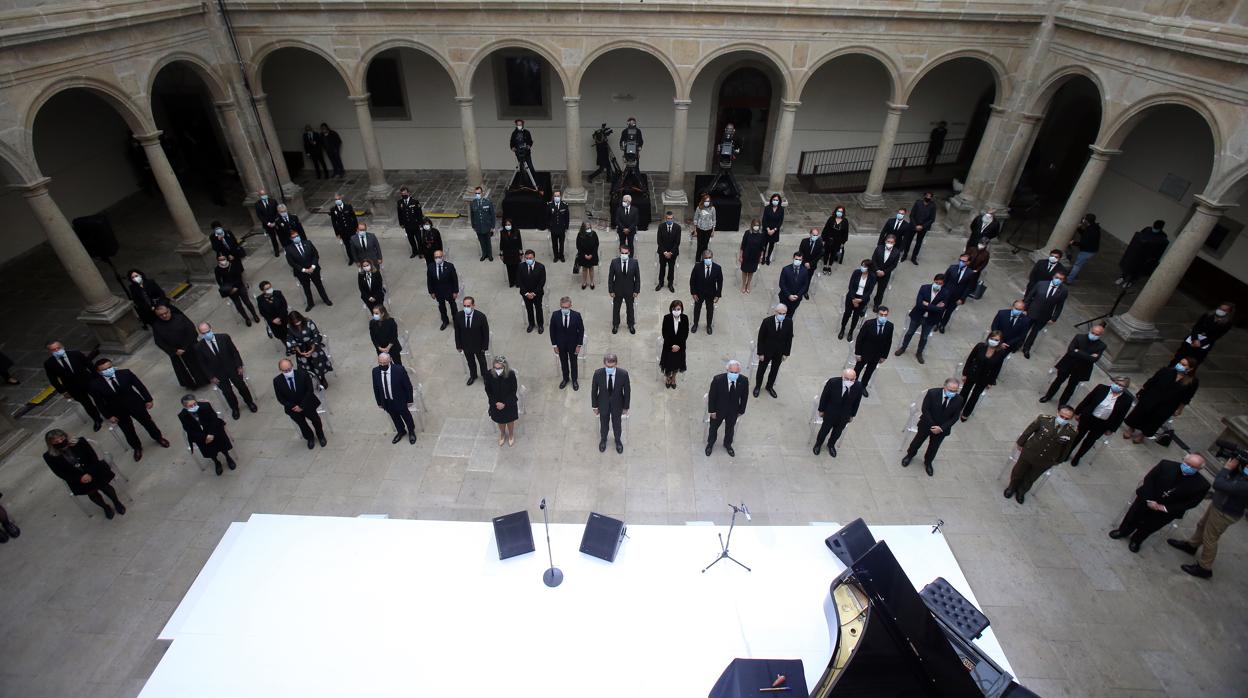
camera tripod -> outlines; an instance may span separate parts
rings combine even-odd
[[[530,167],[526,166],[528,161],[527,159],[521,159],[517,156],[517,164],[510,181],[513,188],[525,188],[515,186],[518,176],[522,170],[527,177],[532,186],[532,190],[540,194],[541,193],[535,177]]]
[[[714,178],[703,193],[711,193],[714,197],[714,193],[718,189],[722,190],[720,195],[729,198],[739,197],[742,191],[730,168],[721,165]]]

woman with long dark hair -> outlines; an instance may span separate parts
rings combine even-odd
[[[316,324],[311,319],[305,318],[299,311],[291,311],[288,316],[288,333],[286,341],[287,356],[293,356],[299,368],[317,376],[322,388],[328,388],[327,373],[334,370],[329,357],[324,350],[324,340]]]
[[[47,450],[42,456],[52,472],[65,481],[74,495],[85,496],[104,510],[106,518],[113,519],[116,514],[125,514],[127,510],[111,483],[115,477],[114,472],[97,454],[86,438],[70,439],[65,431],[53,429],[44,434]],[[105,495],[112,503],[111,507],[104,499]]]
[[[686,356],[686,345],[689,332],[689,318],[683,312],[683,301],[673,300],[669,307],[669,314],[663,318],[661,331],[663,344],[660,359],[660,367],[665,376],[665,388],[676,389],[676,373],[685,371],[687,367]]]

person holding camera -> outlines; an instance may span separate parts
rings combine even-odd
[[[612,131],[604,122],[599,129],[593,132],[594,145],[596,153],[596,161],[597,169],[588,176],[588,182],[592,182],[596,176],[605,172],[610,176],[610,164],[611,156],[608,138],[611,135]]]
[[[1248,460],[1248,453],[1237,447],[1232,447],[1233,451],[1225,466],[1217,475],[1212,485],[1213,492],[1210,503],[1198,522],[1191,539],[1167,539],[1168,544],[1188,554],[1198,556],[1195,564],[1182,564],[1181,569],[1189,575],[1206,579],[1212,576],[1212,566],[1216,557],[1219,539],[1228,528],[1243,517],[1248,501],[1248,475],[1245,471],[1245,464]],[[1218,442],[1220,450],[1230,445]]]
[[[509,136],[509,146],[516,157],[521,169],[527,168],[530,178],[535,170],[531,158],[531,152],[533,144],[532,134],[525,128],[523,119],[516,119],[514,123],[515,129]]]
[[[620,139],[619,146],[627,164],[640,170],[639,158],[644,143],[644,139],[641,131],[637,126],[636,117],[628,117],[626,128],[622,131]],[[634,144],[631,148],[629,144]]]

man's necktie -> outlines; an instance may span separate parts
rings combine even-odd
[[[569,329],[569,318],[568,316],[564,316],[564,320],[563,324],[565,329]]]
[[[440,280],[440,276],[442,272],[442,264],[440,263],[436,265],[435,276],[436,278]]]
[[[214,355],[218,355],[218,347],[215,339],[209,343],[209,345]]]
[[[60,363],[65,367],[66,371],[72,373],[72,368],[69,361],[67,357],[60,359]]]
[[[946,409],[947,409],[949,401],[949,397],[945,397],[944,399],[943,397],[943,402],[942,407]]]
[[[709,273],[711,268],[708,266],[704,266],[704,278],[709,280]]]
[[[300,244],[296,245],[298,251],[301,256],[304,254],[303,246]]]
[[[295,380],[293,376],[287,378],[289,388],[293,393],[295,390]]]
[[[115,393],[119,391],[119,386],[115,378],[110,378],[109,383]]]
[[[609,395],[613,393],[614,380],[612,376],[608,375],[607,380],[607,392]]]
[[[466,312],[465,316],[465,320],[466,328],[470,328],[471,326],[472,314]]]
[[[389,371],[387,370],[383,370],[382,375],[383,379],[384,397],[387,401],[392,399]]]

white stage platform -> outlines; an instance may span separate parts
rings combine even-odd
[[[822,608],[833,580],[844,568],[822,543],[839,524],[792,527],[738,526],[733,536],[731,554],[754,569],[751,573],[726,560],[702,574],[701,569],[718,554],[717,526],[632,526],[614,565],[578,552],[583,525],[551,525],[555,562],[566,574],[561,587],[548,589],[541,580],[547,561],[541,523],[533,526],[539,552],[499,562],[490,523],[255,515],[246,523],[233,523],[159,637],[174,640],[142,692],[141,698],[230,698],[503,695],[526,696],[705,696],[733,657],[803,659],[809,685],[822,674],[831,655],[832,637]],[[887,543],[917,589],[941,575],[974,603],[974,596],[943,536],[925,526],[872,526],[873,535]],[[1013,673],[990,627],[977,644],[988,656]]]

